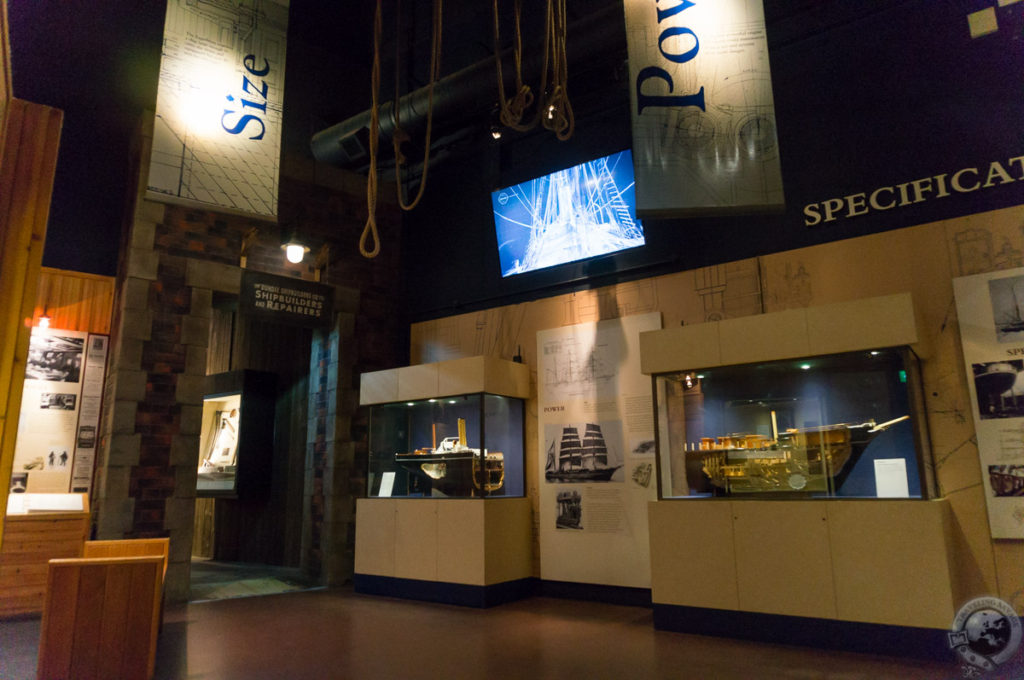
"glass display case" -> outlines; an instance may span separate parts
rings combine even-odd
[[[918,418],[917,359],[907,348],[892,348],[824,356],[658,374],[653,377],[657,420],[659,492],[661,498],[723,496],[736,498],[865,497],[922,497],[921,433]]]
[[[524,479],[523,400],[489,393],[470,394],[373,405],[370,414],[368,495],[372,497],[516,497],[524,495]]]
[[[247,369],[207,376],[209,393],[204,395],[196,489],[198,497],[224,497],[250,499],[264,496],[269,488],[271,458],[273,446],[276,388],[276,375]]]

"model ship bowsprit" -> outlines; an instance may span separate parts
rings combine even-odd
[[[816,491],[834,490],[839,485],[875,436],[895,424],[907,420],[910,416],[904,416],[877,425],[873,420],[860,424],[840,424],[787,430],[770,439],[763,435],[735,435],[701,439],[699,447],[702,452],[702,469],[713,485],[729,493]]]
[[[444,494],[464,495],[471,484],[474,489],[481,489],[480,459],[483,458],[483,484],[485,492],[490,493],[501,488],[504,483],[504,455],[500,452],[489,452],[485,449],[481,456],[481,449],[468,447],[466,435],[466,420],[458,418],[458,437],[445,437],[437,444],[437,426],[433,427],[433,447],[416,449],[413,453],[395,453],[395,460],[411,472],[429,478],[431,486]]]
[[[547,481],[575,482],[608,481],[621,465],[609,466],[607,446],[599,424],[587,423],[583,440],[581,443],[577,428],[569,426],[563,428],[561,441],[558,446],[558,456],[556,461],[554,452],[555,444],[553,440],[548,452],[545,474]]]

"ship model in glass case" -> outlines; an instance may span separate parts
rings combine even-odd
[[[430,479],[431,487],[445,494],[461,494],[468,488],[480,489],[482,483],[487,494],[500,489],[504,483],[504,455],[500,452],[490,452],[470,447],[467,443],[465,419],[458,418],[458,437],[445,437],[438,444],[436,424],[432,429],[433,435],[432,448],[419,448],[410,453],[395,453],[395,460],[415,475],[421,475]],[[483,475],[479,470],[483,459]]]
[[[777,432],[772,412],[774,439],[764,435],[742,434],[702,438],[698,446],[702,453],[702,469],[712,485],[728,493],[800,492],[827,491],[841,485],[843,475],[848,472],[876,435],[897,423],[910,419],[907,415],[879,424],[872,420],[858,424],[836,424]]]

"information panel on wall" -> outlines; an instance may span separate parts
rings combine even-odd
[[[654,429],[651,381],[640,372],[639,332],[661,329],[660,312],[582,324],[538,332],[538,429],[541,478],[539,496],[541,579],[643,588],[650,588],[647,503],[656,499]]]
[[[980,464],[992,538],[1024,539],[1024,267],[957,278],[953,280],[963,350],[972,402]]]
[[[149,197],[156,200],[177,199],[260,216],[276,216],[277,210],[288,7],[288,0],[168,0],[148,184]]]
[[[11,493],[35,492],[43,493],[90,492],[103,388],[108,341],[107,336],[64,330],[34,328],[30,341],[10,489]]]
[[[784,202],[763,6],[759,0],[658,3],[654,0],[628,0],[624,1],[630,73],[631,113],[638,217],[666,217],[723,212],[746,212],[782,207]]]

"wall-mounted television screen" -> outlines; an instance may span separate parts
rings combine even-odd
[[[645,243],[641,222],[636,217],[633,165],[631,151],[626,150],[492,192],[492,202],[502,277],[506,277],[641,246]]]

